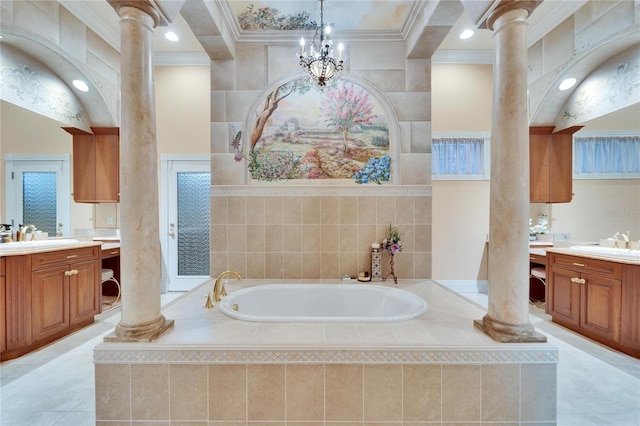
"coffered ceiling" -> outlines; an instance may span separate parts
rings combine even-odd
[[[399,38],[405,35],[416,18],[430,2],[422,0],[324,0],[324,22],[333,24],[334,38],[348,39]],[[267,40],[271,38],[281,41],[291,33],[291,29],[279,30],[273,28],[272,22],[290,23],[300,16],[307,17],[303,22],[320,21],[320,2],[316,0],[259,0],[251,1],[237,0],[225,1],[203,0],[210,7],[219,7],[238,39],[260,36]],[[470,63],[491,61],[492,32],[485,29],[478,30],[464,11],[454,22],[452,29],[439,46],[439,53],[464,50]],[[82,20],[87,23],[102,37],[115,48],[119,49],[119,18],[106,0],[61,0],[62,4]],[[173,59],[187,52],[205,52],[184,18],[180,15],[166,27],[157,28],[154,43],[155,53],[161,52],[161,61],[170,61],[173,53]],[[582,6],[586,1],[545,0],[534,12],[529,19],[529,46],[534,43]],[[462,40],[457,36],[466,28],[475,29],[475,34],[471,39]],[[181,39],[177,42],[170,42],[163,37],[170,30],[176,32]],[[253,25],[243,27],[240,18],[244,14],[253,17],[250,21]]]
[[[320,21],[320,0],[189,0],[183,5],[182,12],[170,24],[155,29],[154,50],[154,65],[208,65],[214,57],[210,46],[203,47],[201,31],[211,24],[218,25],[217,31],[225,31],[229,36],[223,43],[259,42],[291,45],[294,49],[301,34],[308,36],[311,30],[299,28]],[[477,28],[457,0],[324,0],[324,21],[333,25],[332,39],[347,42],[368,40],[408,40],[412,29],[417,26],[437,27],[438,37],[434,45],[427,48],[433,63],[493,63],[493,31]],[[119,18],[107,0],[58,0],[62,5],[115,49],[120,51],[120,37]],[[586,4],[589,0],[544,0],[528,19],[527,47],[532,46],[564,22]],[[548,111],[551,116],[557,114],[569,93],[561,96],[546,94],[540,110]],[[573,70],[584,78],[597,65],[581,60],[580,66],[587,69]],[[472,39],[460,40],[459,34],[467,27],[476,31]],[[181,39],[177,42],[169,42],[164,36],[167,31],[174,31]],[[203,20],[198,11],[215,12]],[[223,59],[230,59],[232,54],[228,49]],[[435,42],[427,36],[424,41],[428,44]]]

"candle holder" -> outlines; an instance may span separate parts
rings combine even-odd
[[[390,252],[390,269],[389,271],[382,280],[386,281],[390,276],[393,277],[394,283],[397,284],[397,277],[395,273],[394,266],[394,254]]]
[[[381,253],[379,249],[379,244],[375,243],[372,246],[372,254],[371,252],[372,260],[372,280],[375,281],[382,280]]]
[[[389,224],[386,237],[382,242],[381,246],[383,250],[390,254],[390,269],[389,271],[382,280],[385,281],[391,276],[394,280],[394,283],[397,284],[397,277],[395,273],[394,264],[394,257],[395,253],[402,251],[402,245],[400,235],[398,229]]]

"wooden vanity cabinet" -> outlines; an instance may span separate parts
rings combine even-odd
[[[6,347],[6,340],[5,336],[6,332],[5,317],[6,308],[5,297],[5,258],[0,258],[0,353],[5,351]]]
[[[572,201],[572,148],[573,134],[582,128],[582,126],[573,127],[553,133],[554,126],[529,127],[530,169],[530,203],[563,203]]]
[[[32,327],[34,340],[41,340],[80,324],[93,322],[94,316],[100,312],[100,298],[99,285],[101,278],[101,266],[99,258],[99,247],[89,247],[78,249],[42,253],[32,255]]]
[[[621,323],[621,345],[625,348],[629,349],[628,353],[636,357],[640,357],[640,265],[631,265],[627,264],[623,265],[622,276],[623,285],[622,290]]]
[[[31,312],[30,308],[31,298],[31,264],[29,255],[4,257],[5,265],[5,283],[4,300],[5,306],[4,317],[5,331],[4,329],[5,350],[1,353],[0,360],[11,359],[21,355],[26,352],[22,350],[32,344],[31,329]]]
[[[73,191],[74,201],[85,203],[119,202],[119,127],[91,127],[93,134],[70,126],[62,128],[73,136]]]
[[[5,360],[15,358],[53,341],[94,322],[94,316],[100,312],[100,282],[101,278],[100,245],[80,248],[38,253],[27,255],[5,257],[7,277],[4,284],[6,312],[5,318],[6,340],[0,359]]]
[[[548,253],[548,264],[549,310],[553,321],[582,334],[592,339],[610,346],[636,357],[640,357],[640,296],[640,267],[609,261],[555,253]],[[628,271],[635,271],[635,277]]]

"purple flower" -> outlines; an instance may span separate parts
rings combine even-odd
[[[241,152],[237,150],[234,156],[234,160],[237,162],[239,162],[243,160],[243,156]]]
[[[236,151],[239,150],[240,146],[240,140],[238,139],[234,139],[231,143],[232,149],[233,147]]]

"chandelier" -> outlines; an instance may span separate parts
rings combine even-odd
[[[322,89],[332,78],[339,78],[343,68],[344,57],[343,56],[343,44],[339,42],[338,49],[339,53],[337,58],[334,57],[333,48],[333,43],[330,38],[330,33],[331,29],[330,25],[324,26],[323,5],[324,0],[320,0],[321,13],[320,16],[320,26],[316,28],[315,33],[308,52],[306,50],[304,37],[300,41],[300,49],[297,54],[300,60],[300,64],[304,72],[309,74],[310,78],[316,82]]]

